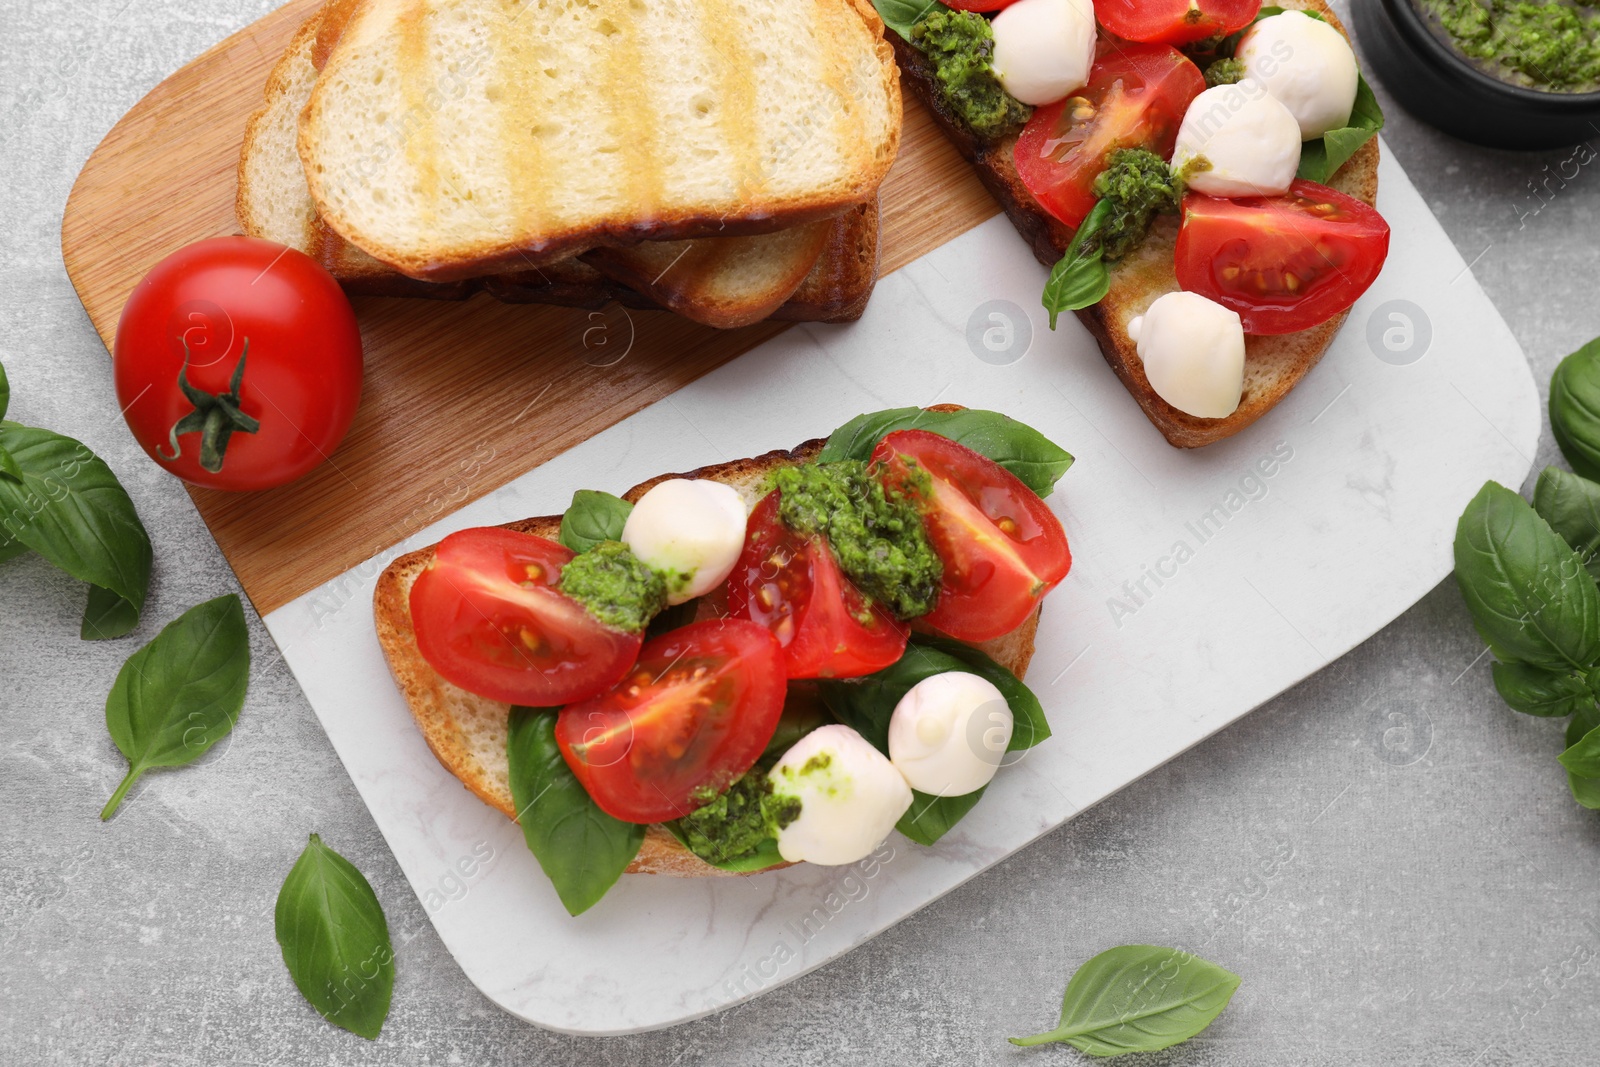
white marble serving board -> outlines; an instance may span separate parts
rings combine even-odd
[[[1389,263],[1318,367],[1275,411],[1238,437],[1195,452],[1169,448],[1118,383],[1090,338],[1069,315],[1052,334],[1037,300],[1046,273],[1001,216],[882,280],[863,320],[851,326],[799,326],[425,530],[406,543],[267,616],[266,623],[441,936],[470,979],[495,1002],[522,1019],[566,1033],[617,1034],[683,1023],[780,985],[844,953],[1213,733],[1368,638],[1449,574],[1455,519],[1485,478],[1518,487],[1529,471],[1541,422],[1535,387],[1520,348],[1401,169],[1385,153],[1379,205],[1395,230]],[[1036,427],[1078,457],[1049,501],[1071,537],[1075,567],[1046,606],[1028,681],[1044,702],[1055,736],[1001,774],[981,804],[934,849],[892,835],[875,857],[851,868],[798,867],[752,877],[687,880],[630,875],[586,915],[567,917],[512,823],[474,798],[432,758],[390,679],[373,632],[372,581],[390,557],[460,528],[561,511],[576,488],[621,491],[647,477],[798,444],[866,410],[940,402],[1001,410]],[[1009,301],[1032,342],[1021,358],[983,348],[983,329],[1003,325],[973,312],[988,301]],[[510,429],[488,442],[514,448]]]

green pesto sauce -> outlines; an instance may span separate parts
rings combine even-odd
[[[636,557],[625,544],[615,541],[605,541],[576,556],[562,568],[559,587],[562,592],[581,603],[589,613],[607,625],[629,633],[640,633],[652,618],[666,607],[667,590],[665,580]]]
[[[782,492],[778,515],[786,527],[804,535],[821,534],[826,538],[842,570],[862,593],[900,619],[915,618],[932,610],[943,574],[942,562],[930,542],[915,504],[907,496],[887,494],[881,482],[867,473],[867,464],[856,459],[779,468],[774,475],[774,486]]]
[[[1005,91],[990,65],[995,41],[989,21],[973,11],[953,11],[936,4],[933,11],[913,25],[910,41],[924,53],[933,65],[943,104],[980,137],[989,140],[997,139],[1025,124],[1032,110]]]
[[[1212,62],[1205,69],[1204,77],[1207,88],[1237,83],[1245,78],[1244,62],[1235,58],[1227,57]]]
[[[1135,249],[1144,238],[1156,214],[1172,214],[1177,212],[1182,193],[1181,182],[1175,178],[1169,165],[1158,155],[1146,149],[1121,149],[1110,154],[1107,167],[1095,180],[1094,191],[1097,197],[1111,204],[1111,213],[1101,232],[1101,245],[1108,260],[1119,259]]]
[[[768,775],[757,767],[735,781],[728,789],[679,820],[678,825],[690,850],[702,858],[715,863],[729,862],[748,855],[799,817],[802,804],[798,798],[774,794]]]
[[[1414,0],[1437,34],[1490,75],[1513,84],[1562,92],[1591,92],[1600,88],[1600,4],[1576,0]]]

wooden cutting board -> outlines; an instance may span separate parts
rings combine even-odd
[[[260,493],[232,494],[189,488],[197,507],[259,612],[266,614],[448,513],[524,473],[784,330],[784,323],[720,332],[663,312],[589,311],[503,304],[481,294],[463,303],[367,298],[354,301],[364,340],[366,374],[361,408],[348,437],[329,462],[295,484]],[[162,257],[191,241],[240,232],[233,210],[237,163],[246,117],[259,105],[267,74],[297,27],[322,0],[294,0],[214,47],[158,85],[113,127],[82,169],[66,205],[61,239],[67,274],[109,351],[124,301],[140,278]],[[881,273],[888,274],[996,214],[999,208],[909,93],[900,155],[882,189]]]

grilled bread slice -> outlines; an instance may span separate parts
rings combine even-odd
[[[332,47],[300,122],[298,145],[315,203],[325,223],[357,246],[415,279],[445,281],[540,265],[598,245],[626,246],[639,241],[764,233],[837,215],[872,197],[894,159],[900,132],[900,98],[891,48],[868,0],[773,0],[756,6],[699,0],[361,0]]]
[[[1169,405],[1152,390],[1126,326],[1160,296],[1179,289],[1173,264],[1179,220],[1162,216],[1138,251],[1111,266],[1111,292],[1098,304],[1077,313],[1096,339],[1107,362],[1169,444],[1184,448],[1203,446],[1239,433],[1278,403],[1318,362],[1346,317],[1345,313],[1308,330],[1281,336],[1247,336],[1244,392],[1238,410],[1224,419],[1194,417]],[[909,88],[933,113],[940,127],[968,160],[1042,263],[1053,266],[1063,255],[1074,232],[1045,211],[1020,180],[1013,161],[1014,135],[992,143],[981,141],[941,104],[930,64],[916,47],[889,33]],[[1375,138],[1353,155],[1328,183],[1333,189],[1372,204],[1377,196],[1378,145]],[[1282,0],[1281,7],[1314,11],[1347,36],[1347,31],[1323,0]]]
[[[510,706],[478,697],[442,679],[418,653],[409,604],[411,586],[433,557],[432,546],[397,558],[380,576],[373,594],[377,634],[392,673],[426,741],[441,764],[481,800],[515,820],[517,814],[510,788],[506,753]],[[771,472],[780,466],[796,464],[812,459],[826,442],[816,439],[791,450],[702,468],[685,475],[663,475],[633,488],[623,497],[633,503],[658,482],[674,477],[711,478],[737,488],[751,507],[763,495]],[[728,874],[703,862],[660,826],[651,826],[629,872],[695,877]],[[1009,634],[978,646],[1021,678],[1032,656],[1039,615],[1037,609],[1027,622]],[[545,516],[508,524],[508,528],[553,539],[559,534],[560,516]],[[726,609],[719,597],[708,596],[700,601],[698,618],[722,617]],[[934,410],[956,410],[945,404]]]
[[[332,0],[303,24],[269,77],[263,105],[249,120],[240,162],[236,212],[245,233],[292,246],[316,258],[353,294],[461,299],[484,287],[507,301],[599,308],[612,299],[639,308],[668,307],[694,320],[721,327],[743,326],[784,309],[780,317],[807,320],[846,321],[859,317],[876,279],[876,211],[853,210],[831,222],[754,237],[672,243],[670,254],[658,253],[652,241],[627,249],[596,250],[615,257],[611,275],[642,277],[648,296],[571,257],[502,278],[433,283],[408,278],[360,250],[320,223],[296,149],[297,122],[317,78],[316,54],[338,40],[329,30],[354,6],[354,0]],[[868,248],[871,270],[860,269],[862,247]]]

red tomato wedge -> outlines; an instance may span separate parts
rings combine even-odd
[[[770,631],[748,620],[706,620],[663,634],[645,644],[633,669],[611,690],[561,710],[554,733],[567,764],[599,807],[613,817],[634,823],[654,823],[682,817],[718,794],[750,768],[764,750],[782,714],[786,690],[781,647]]]
[[[980,12],[996,12],[1010,6],[1018,0],[943,0],[944,6],[957,10]]]
[[[751,620],[771,630],[783,648],[788,678],[854,677],[872,673],[898,661],[906,646],[910,628],[868,600],[844,575],[823,537],[801,537],[784,526],[779,517],[780,492],[773,490],[756,506],[749,520],[745,548],[729,579],[728,591],[729,611],[735,618]]]
[[[1240,313],[1246,334],[1285,334],[1313,327],[1348,309],[1373,283],[1386,260],[1390,235],[1389,226],[1374,207],[1311,181],[1296,180],[1285,196],[1219,199],[1191,193],[1183,199],[1183,219],[1176,246],[1176,276],[1183,290],[1199,293]]]
[[[1097,201],[1092,186],[1114,150],[1145,147],[1167,159],[1171,156],[1180,123],[1191,101],[1205,89],[1204,76],[1195,64],[1173,48],[1163,45],[1132,44],[1119,46],[1103,43],[1087,86],[1062,101],[1035,109],[1012,151],[1019,175],[1031,194],[1054,216],[1071,227],[1079,226]]]
[[[601,693],[624,676],[637,657],[643,637],[609,628],[556,588],[561,569],[574,554],[555,541],[500,528],[474,528],[448,535],[436,548],[433,562],[417,578],[409,595],[412,618],[420,654],[445,680],[488,699],[536,707],[558,706]]]
[[[890,492],[919,496],[927,531],[944,564],[944,576],[935,609],[922,620],[954,638],[979,642],[1007,634],[1022,624],[1047,592],[1067,575],[1072,561],[1064,529],[1043,501],[1014,475],[990,459],[937,434],[922,430],[904,430],[889,434],[878,445],[871,458]]]
[[[1128,41],[1183,45],[1212,37],[1227,36],[1249,25],[1255,18],[1261,7],[1260,0],[1095,0],[1095,16],[1105,30]]]

